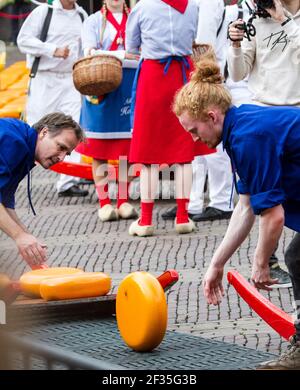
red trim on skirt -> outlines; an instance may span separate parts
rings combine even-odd
[[[89,157],[92,157],[99,160],[119,160],[120,156],[125,156],[128,158],[130,146],[131,139],[97,139],[87,138],[85,143],[82,143],[77,146],[76,151],[79,153]]]
[[[134,126],[129,158],[131,163],[160,164],[189,163],[193,160],[195,155],[202,155],[214,152],[216,150],[211,150],[204,144],[199,141],[195,143],[190,135],[184,130],[175,114],[172,111],[172,105],[175,94],[184,84],[182,72],[182,63],[173,60],[166,74],[164,74],[164,68],[166,64],[162,64],[157,60],[145,60],[142,64],[136,92],[136,102],[134,116]],[[189,58],[190,70],[185,70],[188,79],[193,67],[192,62]]]

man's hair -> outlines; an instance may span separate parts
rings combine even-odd
[[[74,132],[78,141],[84,141],[85,138],[83,129],[80,126],[70,115],[66,115],[60,112],[53,112],[55,113],[48,114],[43,117],[36,123],[32,126],[39,134],[43,128],[47,127],[50,137],[54,137],[58,135],[65,129],[72,129]]]

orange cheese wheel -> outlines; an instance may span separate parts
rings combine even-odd
[[[20,287],[22,292],[26,295],[36,297],[40,297],[40,286],[41,282],[45,279],[54,278],[61,276],[76,274],[81,274],[85,272],[77,268],[65,267],[55,267],[51,268],[39,269],[31,271],[24,274],[20,277]]]
[[[42,280],[40,287],[40,294],[43,299],[48,300],[58,300],[78,298],[84,298],[102,296],[107,294],[111,288],[111,278],[107,274],[100,272],[87,272],[81,274],[69,275],[48,279]]]
[[[134,272],[129,275],[120,283],[117,294],[116,301],[116,312],[118,328],[123,339],[128,346],[134,350],[139,351],[151,351],[161,343],[165,334],[167,326],[167,307],[166,298],[163,289],[157,279],[147,272]]]

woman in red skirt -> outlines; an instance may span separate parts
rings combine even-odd
[[[158,181],[159,166],[162,164],[175,165],[175,188],[177,207],[177,212],[175,222],[175,228],[178,233],[190,233],[195,229],[195,225],[188,217],[187,207],[191,189],[192,175],[191,162],[196,155],[214,152],[200,142],[194,143],[190,135],[185,131],[172,111],[172,104],[175,93],[187,81],[192,70],[192,63],[190,59],[192,52],[192,45],[196,35],[197,27],[198,5],[192,0],[145,0],[138,3],[129,15],[126,31],[126,47],[129,52],[134,53],[140,46],[142,60],[138,70],[134,87],[135,103],[133,114],[133,133],[129,158],[131,163],[143,163],[141,174],[141,217],[131,225],[129,231],[130,235],[147,236],[152,235],[154,231],[152,217],[154,202]]]

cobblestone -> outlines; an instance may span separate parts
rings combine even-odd
[[[36,218],[29,210],[26,192],[26,181],[20,185],[16,199],[18,213],[31,232],[43,240],[48,246],[49,265],[78,267],[90,271],[103,271],[109,273],[113,280],[113,292],[117,291],[118,284],[128,273],[139,270],[144,270],[156,275],[171,267],[179,271],[180,281],[167,292],[169,312],[168,329],[174,330],[241,345],[268,352],[279,353],[286,343],[266,324],[259,318],[225,281],[225,298],[218,307],[208,306],[204,300],[201,285],[203,277],[214,251],[222,239],[227,227],[227,221],[197,223],[197,232],[180,236],[175,233],[172,221],[163,221],[159,215],[172,206],[172,201],[158,201],[155,206],[155,219],[157,226],[154,237],[142,238],[128,236],[128,228],[131,221],[122,220],[109,223],[101,223],[97,217],[97,200],[92,186],[87,186],[90,195],[85,198],[58,198],[54,185],[57,179],[57,174],[37,167],[33,171],[32,180],[33,184],[32,199],[37,212]],[[13,278],[17,279],[28,267],[20,258],[12,240],[0,232],[0,269],[5,271]],[[236,269],[248,279],[251,273],[251,260],[257,237],[257,225],[240,249],[232,258],[226,269]],[[276,305],[289,313],[293,312],[292,289],[274,289],[273,292],[263,294]],[[284,249],[292,238],[293,233],[285,228],[277,253],[282,259]]]
[[[208,306],[204,300],[201,285],[204,273],[208,266],[213,253],[221,241],[226,230],[228,221],[220,221],[197,223],[197,232],[180,236],[175,233],[173,221],[163,221],[160,215],[174,204],[172,200],[156,202],[154,213],[154,222],[157,226],[154,237],[144,238],[132,237],[128,235],[128,229],[131,222],[122,220],[109,223],[101,223],[97,216],[97,200],[93,186],[85,186],[89,191],[89,196],[82,198],[58,198],[54,187],[59,175],[37,167],[32,172],[32,198],[37,214],[35,218],[29,210],[25,182],[20,185],[16,199],[18,213],[24,223],[32,233],[44,241],[48,247],[49,265],[79,267],[89,271],[104,271],[111,275],[113,282],[112,292],[116,292],[118,284],[128,273],[139,270],[149,271],[156,276],[168,268],[174,268],[179,272],[180,281],[167,292],[169,314],[168,329],[245,346],[267,352],[280,353],[287,343],[256,315],[228,284],[224,277],[225,298],[218,307]],[[8,273],[10,277],[17,279],[28,267],[18,254],[13,242],[0,232],[0,271]],[[226,269],[235,269],[248,279],[251,274],[251,262],[256,243],[258,230],[256,224],[250,235],[239,250],[227,264]],[[276,305],[289,313],[293,313],[293,301],[291,289],[274,289],[273,292],[263,294]],[[283,259],[283,253],[294,234],[289,230],[285,229],[277,251],[278,258]],[[168,192],[168,186],[164,182],[164,191]]]

